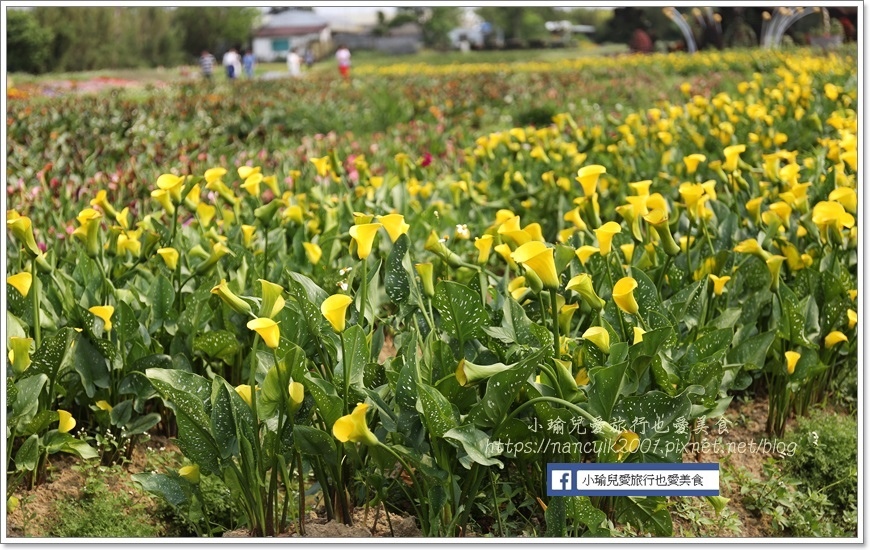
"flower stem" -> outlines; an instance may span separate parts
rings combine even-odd
[[[31,262],[32,280],[32,288],[30,289],[32,305],[34,336],[34,341],[37,351],[40,347],[41,343],[41,326],[39,300],[40,283],[35,260]]]
[[[554,359],[560,359],[560,345],[559,326],[558,317],[557,294],[556,289],[550,289],[550,299],[553,324],[554,352]]]

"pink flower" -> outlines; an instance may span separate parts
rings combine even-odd
[[[432,156],[429,152],[425,152],[423,156],[423,159],[421,163],[421,167],[426,167],[430,165],[432,161]]]

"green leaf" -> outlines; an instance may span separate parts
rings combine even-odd
[[[488,449],[490,439],[485,432],[479,430],[469,423],[449,430],[443,434],[443,438],[449,442],[455,447],[464,449],[471,461],[486,466],[498,465],[500,469],[504,467],[503,463],[499,460],[492,457],[496,454],[493,449]],[[462,463],[468,469],[472,468],[470,463]]]
[[[149,332],[153,333],[162,326],[164,326],[176,319],[177,314],[174,308],[175,294],[176,294],[171,282],[162,273],[155,278],[149,291],[148,296],[150,303],[152,323]]]
[[[480,295],[476,293],[466,286],[452,281],[441,281],[436,288],[433,304],[441,315],[441,328],[462,342],[467,342],[484,334],[483,328],[489,324],[490,319],[481,303]]]
[[[232,364],[234,357],[240,350],[241,346],[233,333],[225,330],[213,330],[196,336],[193,341],[193,350],[203,352],[208,358],[215,359],[222,359],[228,364]]]
[[[18,392],[17,397],[12,404],[12,411],[6,422],[15,424],[17,432],[24,433],[25,428],[33,419],[38,412],[39,404],[39,396],[45,386],[48,382],[48,377],[43,374],[35,375],[16,381],[16,385]]]
[[[435,388],[424,383],[419,383],[417,389],[422,411],[423,421],[431,437],[442,437],[444,433],[456,427],[458,423],[454,415],[452,407],[449,401]]]
[[[239,454],[238,428],[232,405],[230,392],[236,393],[222,378],[218,377],[212,380],[211,400],[210,429],[220,454],[221,459],[225,460]]]
[[[117,319],[115,324],[115,328],[119,337],[129,342],[134,340],[140,338],[139,330],[140,325],[137,317],[130,305],[125,302],[119,302],[116,315]]]
[[[590,381],[587,393],[589,410],[592,414],[606,421],[610,420],[613,408],[628,383],[625,376],[629,362],[623,362],[613,366],[592,368],[588,372]]]
[[[72,341],[71,359],[73,367],[79,375],[84,389],[89,398],[93,398],[97,388],[108,388],[110,384],[110,374],[108,361],[92,343],[81,334],[77,334]]]
[[[545,514],[546,528],[546,537],[565,537],[567,534],[567,501],[568,497],[555,496],[550,498]]]
[[[410,281],[408,273],[403,265],[403,261],[408,249],[410,241],[407,234],[402,234],[394,243],[386,262],[385,288],[388,296],[395,304],[405,303],[410,295]]]
[[[329,382],[310,373],[306,373],[304,377],[298,381],[303,384],[306,393],[310,394],[314,398],[317,411],[326,424],[327,429],[331,429],[333,425],[342,415],[343,405],[343,401],[338,395],[334,386]]]
[[[37,435],[33,434],[24,441],[15,456],[15,465],[17,471],[33,471],[36,467],[39,457],[39,439]]]
[[[347,328],[342,335],[344,343],[344,350],[346,354],[342,359],[342,368],[349,365],[348,371],[351,386],[360,389],[364,387],[364,375],[365,367],[368,361],[369,353],[365,331],[360,325],[354,325]]]
[[[151,413],[138,417],[126,424],[125,429],[128,436],[143,434],[147,433],[152,428],[158,424],[161,420],[161,415],[158,413]]]
[[[470,410],[468,417],[475,426],[482,427],[493,427],[498,425],[504,418],[514,400],[525,383],[535,373],[540,362],[551,351],[546,348],[542,348],[531,355],[521,360],[512,368],[492,376],[488,381],[483,399]]]
[[[154,495],[161,497],[174,508],[186,504],[190,501],[189,490],[190,492],[190,484],[188,481],[177,474],[171,475],[151,473],[140,473],[131,476],[133,481],[137,483],[146,491]]]
[[[572,497],[567,497],[567,510],[568,516],[572,518],[575,524],[579,523],[587,526],[587,530],[582,536],[609,537],[609,531],[605,525],[607,518],[605,513],[593,505],[589,497],[583,496],[576,496]]]
[[[298,424],[293,426],[293,434],[294,442],[299,451],[303,456],[318,457],[322,459],[328,464],[334,466],[337,464],[336,459],[336,450],[334,438],[325,432],[307,425]]]
[[[629,523],[642,531],[662,537],[670,537],[673,533],[673,526],[670,514],[667,507],[667,499],[663,497],[617,497],[615,509],[616,520],[621,524]]]
[[[205,403],[211,396],[210,385],[206,379],[197,376],[201,381],[197,385],[188,380],[186,386],[174,385],[170,381],[178,380],[175,374],[190,374],[177,371],[167,371],[163,369],[148,369],[145,374],[163,398],[170,403],[175,412],[178,425],[178,444],[185,456],[209,473],[220,476],[220,467],[218,458],[222,453],[209,430],[211,421],[204,408]],[[205,385],[205,395],[190,393],[184,388],[191,388],[200,393]]]
[[[749,370],[754,370],[763,367],[765,363],[765,358],[771,345],[776,337],[775,331],[769,331],[752,336],[746,339],[730,350],[727,355],[727,362],[730,364],[738,364]]]
[[[309,331],[316,336],[320,336],[322,331],[321,327],[325,320],[320,311],[320,304],[328,297],[324,291],[318,287],[309,279],[303,275],[292,272],[288,272],[289,278],[288,280],[289,284],[288,292],[293,297],[300,307],[306,321]]]
[[[691,402],[685,394],[672,397],[658,391],[652,391],[642,395],[625,397],[613,408],[613,419],[622,421],[624,425],[636,432],[641,441],[638,451],[630,455],[626,462],[680,462],[682,458],[682,450],[688,441],[690,428],[688,422],[691,411]],[[648,438],[651,443],[644,443]],[[686,422],[677,422],[681,419]]]
[[[725,353],[731,342],[734,332],[730,329],[719,329],[707,333],[697,340],[689,345],[685,356],[688,364],[692,364],[709,359],[714,360],[724,357]]]

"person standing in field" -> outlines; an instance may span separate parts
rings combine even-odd
[[[224,55],[222,60],[222,64],[225,68],[228,79],[231,81],[239,76],[240,68],[240,59],[238,54],[234,48],[230,48]]]
[[[341,44],[336,52],[336,57],[340,74],[345,80],[349,80],[350,76],[351,54],[348,48],[344,44]]]
[[[200,65],[203,77],[209,82],[212,80],[214,67],[216,61],[213,55],[207,50],[203,50],[199,60]]]
[[[297,49],[293,48],[289,53],[287,59],[288,69],[292,77],[297,77],[301,75],[301,66],[302,60],[301,56],[297,53]]]
[[[248,49],[243,57],[242,61],[244,66],[244,70],[246,75],[249,79],[253,79],[254,75],[255,59],[251,49]]]

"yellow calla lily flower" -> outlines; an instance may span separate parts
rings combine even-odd
[[[643,342],[643,336],[646,332],[645,330],[639,327],[633,327],[633,343],[636,344]]]
[[[707,275],[712,282],[713,280],[714,288],[714,295],[719,296],[724,292],[726,283],[731,280],[731,276],[726,276],[718,277],[712,274]]]
[[[33,342],[33,338],[9,337],[9,347],[8,358],[12,366],[14,372],[20,375],[31,365],[30,349]]]
[[[257,279],[261,283],[262,297],[260,315],[270,318],[274,318],[284,307],[285,301],[282,296],[283,287],[279,285],[263,279]]]
[[[88,309],[93,314],[103,320],[104,324],[104,330],[108,332],[112,329],[111,317],[112,317],[114,310],[113,306],[108,305],[106,306],[94,306]]]
[[[259,166],[257,167],[242,166],[236,169],[240,179],[246,180],[255,174],[259,174],[261,172],[261,168]]]
[[[349,233],[351,237],[357,245],[357,254],[360,260],[364,260],[370,255],[375,237],[379,228],[382,227],[382,223],[367,223],[365,224],[351,226]]]
[[[600,253],[600,248],[588,245],[584,245],[575,250],[575,252],[578,258],[584,266],[591,256],[597,253]]]
[[[608,332],[605,328],[598,326],[594,326],[586,330],[582,336],[583,339],[591,341],[594,344],[604,353],[609,354],[610,348],[610,336]]]
[[[793,374],[796,366],[801,356],[802,355],[798,353],[793,351],[786,351],[785,354],[786,361],[787,371],[789,375]]]
[[[634,292],[638,285],[637,281],[631,277],[624,277],[615,283],[612,294],[614,300],[619,308],[632,315],[638,312],[639,307],[634,296]]]
[[[850,308],[847,312],[848,323],[848,327],[851,331],[856,325],[858,320],[857,312],[851,309]]]
[[[398,238],[403,234],[406,234],[410,227],[410,225],[405,222],[404,215],[398,214],[388,214],[390,215],[378,216],[379,221],[387,231],[391,242],[395,243]]]
[[[171,200],[173,204],[179,204],[181,201],[181,192],[185,178],[173,175],[174,174],[163,174],[157,178],[156,187],[168,194],[169,200]]]
[[[722,164],[722,169],[727,173],[735,171],[739,161],[739,157],[741,153],[745,152],[747,146],[740,144],[727,147],[724,150],[725,161]]]
[[[825,348],[830,348],[839,343],[849,341],[845,334],[839,331],[833,331],[827,335],[824,340]]]
[[[478,252],[478,263],[482,265],[487,263],[492,250],[494,237],[490,234],[486,234],[480,237],[475,238],[474,245]]]
[[[179,258],[179,253],[175,248],[169,247],[164,248],[157,249],[157,254],[159,254],[168,268],[173,271],[175,271],[177,267],[177,263]]]
[[[250,321],[246,325],[248,328],[257,332],[269,348],[273,349],[277,348],[280,342],[280,331],[277,323],[273,319],[261,317]]]
[[[211,183],[219,180],[227,173],[226,169],[219,167],[209,169],[204,173],[204,177],[207,183]]]
[[[594,290],[592,278],[588,273],[581,273],[570,280],[566,286],[566,289],[575,291],[579,293],[584,301],[595,311],[601,310],[607,303],[600,298]]]
[[[27,296],[32,285],[33,277],[30,272],[23,272],[7,277],[7,283],[15,288],[23,297],[27,297]]]
[[[355,408],[351,414],[343,416],[336,421],[333,427],[333,434],[340,442],[344,443],[348,442],[361,443],[371,446],[380,444],[377,437],[371,432],[367,425],[366,416],[368,405],[360,402]]]
[[[686,166],[687,170],[687,174],[691,175],[695,173],[699,164],[700,163],[706,161],[706,156],[702,154],[691,154],[683,158],[683,161]]]
[[[304,386],[300,383],[295,381],[291,381],[288,386],[288,391],[290,399],[291,411],[294,412],[300,408],[304,400]]]
[[[313,265],[318,264],[322,257],[322,250],[319,245],[314,243],[308,242],[304,242],[303,245],[308,261]]]
[[[576,180],[580,183],[586,197],[590,197],[596,193],[599,178],[601,174],[606,173],[606,168],[601,165],[588,165],[579,169],[577,175]]]
[[[317,174],[322,177],[327,175],[330,171],[331,163],[330,157],[328,155],[320,158],[311,158],[310,161],[314,164]]]
[[[71,431],[76,425],[76,421],[69,412],[64,410],[58,409],[57,411],[59,418],[58,432],[63,433],[67,433]]]
[[[195,464],[182,467],[178,471],[179,475],[191,483],[196,484],[200,483],[200,470],[198,465]]]
[[[599,228],[594,231],[599,243],[600,255],[605,256],[611,252],[611,243],[614,235],[621,232],[621,226],[615,222],[611,221],[604,224]]]
[[[559,275],[556,269],[554,255],[554,249],[548,247],[543,243],[539,241],[531,241],[521,246],[515,251],[511,255],[514,261],[522,264],[528,269],[534,272],[541,280],[545,288],[553,290],[558,289],[559,285]]]
[[[251,386],[246,384],[241,385],[237,386],[236,385],[235,390],[240,397],[249,405],[247,406],[252,406],[252,395]]]
[[[36,257],[42,254],[35,241],[32,226],[32,222],[29,217],[20,215],[12,216],[7,211],[7,228],[11,231],[13,235],[31,256]]]
[[[346,326],[346,310],[354,300],[351,297],[343,294],[336,294],[325,299],[321,305],[321,312],[336,332],[340,333],[344,331]]]

